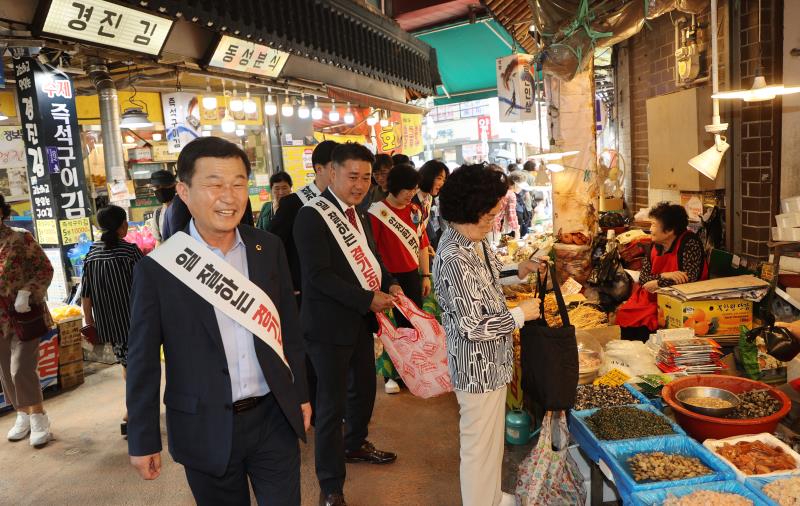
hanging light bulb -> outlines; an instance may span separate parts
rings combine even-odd
[[[376,125],[377,124],[379,120],[375,113],[374,107],[373,109],[371,106],[370,111],[370,115],[366,118],[367,125],[371,127]]]
[[[268,88],[268,92],[269,92],[267,101],[264,105],[264,111],[267,116],[273,116],[277,114],[277,105],[271,93],[271,88]]]
[[[346,111],[343,117],[343,119],[345,123],[350,125],[354,123],[355,121],[355,117],[353,113],[349,102],[348,101]]]
[[[136,143],[135,142],[135,138],[131,135],[126,135],[124,141],[125,139],[125,143],[130,144]]]
[[[379,115],[380,115],[380,119],[379,123],[382,128],[387,128],[389,125],[388,111],[381,111]]]
[[[210,86],[210,80],[207,76],[206,81],[206,94],[207,95],[203,96],[202,103],[204,109],[211,110],[216,109],[217,105],[217,98],[211,93],[213,93]]]
[[[162,135],[159,133],[153,133],[152,136],[152,140],[156,142],[158,142],[162,140]]]
[[[205,130],[201,131],[201,136],[204,137],[210,137],[212,134],[212,132],[208,130]]]
[[[238,98],[238,90],[234,87],[232,98],[229,103],[229,107],[231,112],[240,112],[244,109],[244,104],[242,100]]]
[[[318,105],[317,99],[315,96],[314,100],[314,104],[312,109],[311,110],[311,116],[313,120],[318,120],[322,119],[323,115],[323,111],[322,110]]]
[[[257,109],[257,105],[255,101],[251,99],[249,88],[249,82],[246,86],[246,98],[243,104],[243,111],[247,114],[254,114]]]
[[[335,101],[332,100],[332,108],[330,112],[329,113],[328,119],[332,122],[338,122],[340,119],[340,115],[337,109],[336,108]]]
[[[310,110],[306,104],[305,101],[304,97],[301,93],[301,103],[299,107],[298,108],[298,117],[302,119],[306,119],[310,117]]]
[[[223,132],[228,133],[233,133],[236,129],[236,125],[234,120],[226,108],[225,115],[221,122],[221,127]]]
[[[245,130],[242,128],[240,127],[235,130],[235,135],[241,137],[245,135]]]
[[[291,117],[294,113],[294,109],[290,101],[288,89],[287,88],[285,96],[285,102],[282,104],[281,111],[282,116],[287,117]]]

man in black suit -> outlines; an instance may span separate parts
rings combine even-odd
[[[316,407],[315,442],[316,470],[321,489],[320,504],[327,506],[345,505],[343,490],[346,472],[345,462],[366,462],[380,464],[395,462],[396,454],[378,450],[366,440],[376,392],[373,334],[377,329],[376,313],[392,307],[395,297],[403,291],[382,264],[377,254],[369,222],[363,214],[358,214],[355,209],[370,187],[373,156],[365,147],[353,142],[336,146],[332,154],[333,168],[329,187],[319,198],[324,199],[329,209],[333,206],[349,221],[374,256],[383,276],[374,280],[374,290],[364,288],[364,282],[358,276],[322,214],[310,203],[299,211],[294,228],[294,234],[301,265],[303,301],[301,316],[308,354],[318,375]],[[342,419],[346,429],[342,435]]]
[[[283,352],[291,372],[276,351],[217,306],[213,306],[151,256],[141,260],[134,269],[127,377],[128,435],[130,461],[146,481],[159,477],[161,444],[159,395],[161,371],[159,348],[163,344],[165,354],[167,431],[171,456],[183,466],[196,502],[201,505],[250,505],[249,479],[259,504],[300,505],[300,458],[298,438],[304,439],[311,415],[305,379],[305,354],[292,284],[282,243],[275,236],[239,223],[248,201],[249,160],[241,149],[222,138],[204,137],[187,144],[178,158],[179,194],[191,212],[192,219],[183,231],[256,285],[270,298],[279,314]]]

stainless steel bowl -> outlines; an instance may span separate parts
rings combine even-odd
[[[691,387],[680,390],[675,396],[682,406],[689,410],[705,415],[713,417],[723,417],[733,411],[741,402],[738,396],[727,390],[711,387]],[[721,408],[704,407],[686,403],[686,399],[697,397],[703,398],[708,397],[715,398],[727,401],[731,403],[731,407]]]

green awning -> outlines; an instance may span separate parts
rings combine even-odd
[[[437,86],[436,105],[461,102],[496,96],[496,60],[501,57],[511,55],[514,44],[513,40],[506,30],[492,18],[486,18],[473,23],[461,23],[419,32],[414,35],[436,49],[439,69],[443,85]]]

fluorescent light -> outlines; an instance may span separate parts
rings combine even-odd
[[[318,120],[322,119],[323,115],[322,109],[318,106],[318,102],[315,96],[314,102],[314,106],[311,110],[311,116],[313,120]]]
[[[337,109],[336,108],[335,101],[332,101],[332,108],[330,112],[328,117],[329,121],[334,122],[338,122],[340,119],[340,115]]]
[[[345,123],[350,125],[354,123],[355,121],[355,117],[353,113],[349,102],[347,105],[347,109],[345,113],[343,118]]]
[[[162,135],[159,133],[153,133],[152,136],[152,140],[156,142],[161,141],[162,139]]]
[[[273,116],[277,114],[277,105],[273,98],[273,96],[269,93],[267,102],[264,105],[264,111],[267,116]]]
[[[121,128],[130,129],[146,128],[154,126],[153,124],[148,118],[145,112],[141,108],[137,108],[129,108],[124,111],[121,118],[120,125]]]

